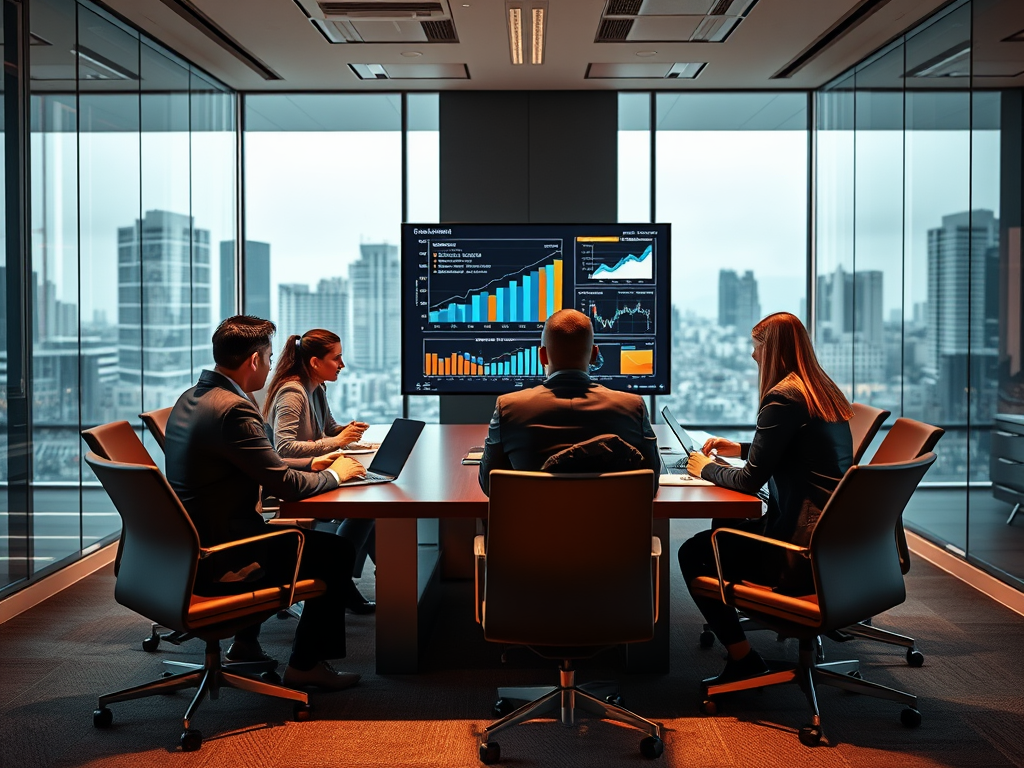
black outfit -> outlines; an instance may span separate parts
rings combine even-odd
[[[767,513],[759,520],[749,522],[715,521],[714,526],[738,528],[806,547],[816,522],[835,489],[852,462],[852,437],[848,421],[830,423],[810,416],[802,396],[791,396],[774,389],[761,402],[753,443],[742,444],[742,456],[746,462],[742,469],[712,463],[702,469],[702,477],[720,486],[753,495],[767,483],[769,492]],[[718,538],[724,576],[731,580],[749,580],[791,594],[805,594],[813,590],[809,564],[803,557],[787,557],[784,550],[747,539],[723,536]],[[717,574],[711,542],[711,531],[703,531],[684,543],[678,553],[680,567],[688,587],[695,577]],[[719,601],[695,596],[695,602],[723,644],[728,645],[744,639],[735,610]]]
[[[260,412],[252,401],[241,395],[232,381],[219,373],[203,370],[197,385],[180,396],[169,417],[165,440],[166,476],[198,530],[201,545],[206,547],[277,530],[268,528],[260,512],[261,486],[275,496],[289,502],[338,487],[334,473],[302,471],[296,467],[310,468],[311,458],[284,460],[271,447]],[[319,578],[327,584],[327,591],[322,597],[307,600],[294,637],[291,664],[299,669],[308,668],[319,661],[345,656],[345,582],[349,583],[354,553],[351,543],[330,534],[304,530],[305,542],[300,578]],[[267,545],[257,545],[227,559],[208,558],[197,575],[197,589],[212,594],[235,588],[220,581],[223,574],[246,563],[258,562],[269,584],[285,573],[289,579],[294,562],[295,538],[288,536]],[[235,636],[239,640],[256,640],[259,624]],[[263,580],[245,581],[245,589],[259,589]]]
[[[551,375],[541,385],[499,397],[490,424],[479,469],[479,482],[485,494],[489,492],[489,473],[495,469],[511,469],[523,471],[539,471],[550,457],[575,445],[602,435],[614,434],[640,452],[643,457],[641,467],[653,469],[656,490],[661,466],[657,443],[644,402],[639,396],[610,390],[592,381],[586,371],[564,370]]]

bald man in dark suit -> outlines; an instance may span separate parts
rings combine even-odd
[[[657,441],[643,399],[636,395],[611,390],[591,380],[588,372],[590,364],[597,360],[599,353],[590,318],[571,308],[554,313],[545,324],[539,356],[548,377],[543,383],[533,388],[500,396],[491,420],[479,471],[479,482],[484,492],[489,493],[489,473],[495,469],[539,471],[550,457],[574,445],[608,434],[616,435],[639,452],[642,458],[639,467],[653,469],[656,491],[660,469]],[[623,469],[634,468],[624,464]]]

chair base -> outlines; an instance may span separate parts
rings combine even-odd
[[[553,715],[567,728],[577,724],[577,711],[603,719],[622,722],[646,733],[648,737],[641,742],[641,752],[647,757],[658,757],[662,752],[661,726],[638,715],[618,704],[617,685],[607,682],[598,682],[579,686],[575,685],[575,671],[566,661],[560,669],[559,686],[511,688],[499,688],[499,709],[501,702],[524,701],[528,702],[489,725],[482,731],[480,757],[485,763],[496,762],[500,751],[492,738],[503,730],[530,720]]]
[[[199,706],[206,697],[217,700],[221,688],[234,688],[295,702],[294,715],[297,720],[307,720],[309,713],[308,694],[267,680],[270,675],[276,678],[276,673],[267,669],[267,662],[236,662],[231,670],[222,663],[219,642],[208,639],[204,665],[181,662],[164,662],[170,666],[180,667],[187,670],[176,674],[166,673],[156,680],[99,697],[97,708],[94,712],[94,724],[98,727],[108,727],[112,721],[109,704],[163,694],[194,687],[198,688],[183,717],[182,747],[186,751],[198,749],[201,743],[201,734],[191,728],[192,720]],[[263,680],[238,672],[247,665],[253,673],[264,672]]]
[[[785,683],[797,683],[805,693],[811,712],[811,723],[800,729],[800,741],[811,747],[819,743],[823,735],[816,693],[816,685],[827,685],[860,694],[904,704],[907,708],[901,714],[902,724],[912,727],[919,725],[921,720],[915,695],[860,678],[859,661],[855,660],[819,662],[817,658],[815,637],[800,639],[799,662],[795,663],[768,661],[769,672],[755,677],[722,684],[702,684],[703,703],[701,707],[705,714],[714,714],[718,711],[714,698],[722,694],[762,688]]]

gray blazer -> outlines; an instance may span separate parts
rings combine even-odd
[[[327,404],[325,389],[321,386],[316,388],[309,395],[300,381],[287,381],[276,393],[268,411],[268,417],[275,449],[284,457],[314,457],[328,453],[341,447],[342,443],[335,437],[343,428],[334,419]]]

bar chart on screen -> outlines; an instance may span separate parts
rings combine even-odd
[[[529,345],[514,340],[500,339],[467,339],[426,340],[424,344],[423,361],[423,374],[428,377],[504,377],[508,376],[535,377],[543,376],[544,372],[539,360],[537,344]]]

